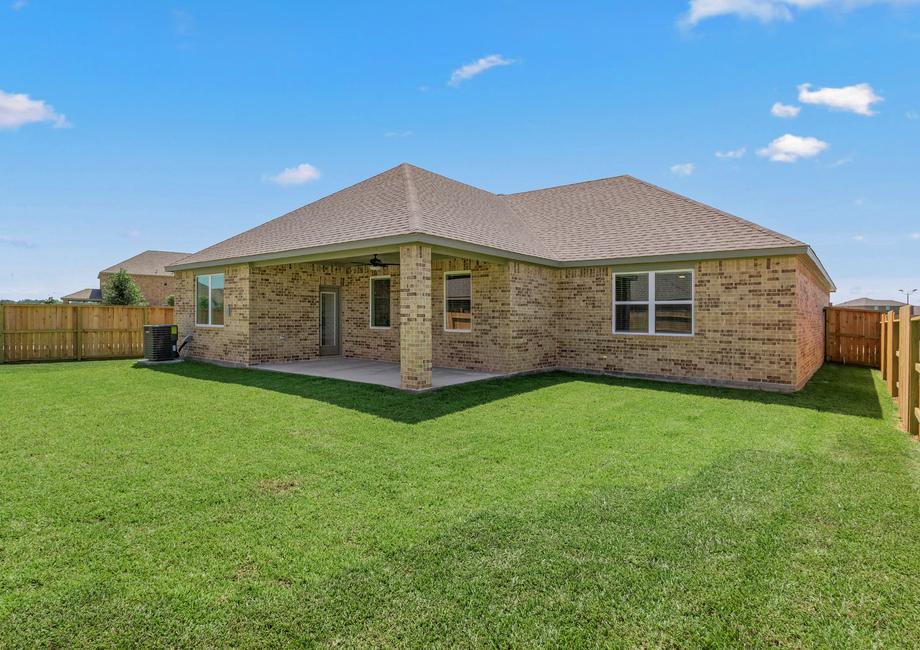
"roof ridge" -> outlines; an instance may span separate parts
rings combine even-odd
[[[532,193],[558,189],[580,185],[605,181],[622,178],[633,178],[626,174],[622,174],[612,176],[586,180],[540,188],[518,192],[508,193],[499,193],[495,195],[501,197],[515,196]]]
[[[458,185],[474,189],[492,196],[501,196],[501,195],[482,188],[447,176],[410,163],[403,163],[401,164],[409,168],[427,173],[447,180]]]
[[[421,212],[416,187],[412,177],[412,166],[406,162],[400,165],[404,174],[406,185],[406,195],[408,215],[408,225],[410,232],[417,232],[421,230],[422,224]]]
[[[793,245],[806,245],[805,243],[782,233],[764,227],[758,224],[692,198],[667,189],[644,180],[625,174],[623,177],[649,187],[663,192],[680,199],[688,201],[696,205],[716,212],[735,221],[765,234],[772,235],[780,238]]]

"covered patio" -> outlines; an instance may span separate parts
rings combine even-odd
[[[395,388],[401,388],[400,363],[345,357],[325,357],[311,360],[281,363],[265,363],[251,367],[262,370],[336,379],[380,385]],[[501,377],[500,373],[485,372],[451,368],[435,367],[431,371],[431,388],[438,388]]]

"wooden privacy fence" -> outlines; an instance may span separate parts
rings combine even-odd
[[[881,359],[881,326],[882,312],[867,310],[858,310],[828,307],[825,311],[826,327],[825,326],[826,360],[834,362],[879,368]]]
[[[174,322],[174,307],[101,306],[97,305],[56,305],[0,305],[0,363],[11,362],[97,359],[139,357],[143,355],[143,324],[170,324]]]
[[[914,434],[920,433],[920,317],[912,317],[910,306],[904,306],[898,312],[892,311],[882,316],[881,333],[881,345],[882,349],[881,366],[882,374],[889,391],[897,405],[902,429]]]

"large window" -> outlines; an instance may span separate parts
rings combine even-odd
[[[390,300],[391,282],[390,277],[372,277],[370,280],[370,327],[375,328],[389,328],[391,323],[390,304]]]
[[[445,272],[444,289],[444,329],[448,331],[470,331],[472,327],[471,292],[471,274],[468,270],[461,272]]]
[[[689,270],[651,272],[614,273],[614,332],[632,334],[693,335],[693,273]]]
[[[224,274],[196,275],[196,324],[210,326],[224,326]]]

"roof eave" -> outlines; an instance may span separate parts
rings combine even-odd
[[[571,260],[559,260],[504,250],[463,241],[419,233],[405,234],[359,240],[306,248],[229,258],[215,259],[166,266],[166,270],[172,272],[239,264],[277,261],[279,263],[296,258],[332,259],[335,254],[376,247],[392,246],[411,243],[421,243],[494,257],[510,259],[554,267],[576,267],[690,261],[790,255],[805,255],[812,261],[827,283],[830,291],[836,291],[836,287],[826,270],[810,246],[804,244],[772,247],[689,252],[671,254]]]

